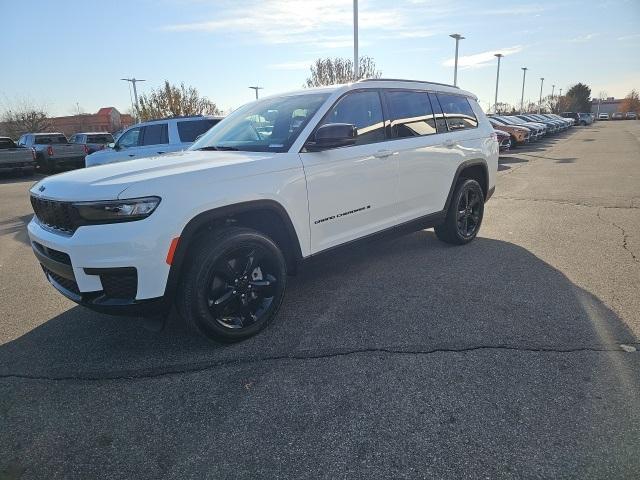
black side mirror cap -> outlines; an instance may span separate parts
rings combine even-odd
[[[317,129],[314,136],[305,144],[305,148],[310,151],[316,151],[347,146],[355,144],[357,136],[357,129],[354,124],[340,123],[331,123],[323,125]]]

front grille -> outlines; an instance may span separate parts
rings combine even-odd
[[[58,262],[63,263],[67,265],[71,265],[71,261],[69,255],[65,253],[45,246],[37,242],[33,242],[34,247],[38,249],[41,253],[50,258]]]
[[[31,195],[31,203],[35,214],[40,223],[46,227],[68,234],[73,234],[77,227],[77,215],[75,207],[70,203],[51,200],[38,197]]]
[[[135,299],[137,292],[137,270],[132,267],[128,267],[124,268],[115,268],[110,272],[101,273],[100,278],[105,296],[112,298],[123,299]]]
[[[43,269],[46,275],[47,275],[57,283],[64,288],[68,290],[77,295],[80,295],[80,291],[76,282],[65,278],[60,276],[43,266]]]

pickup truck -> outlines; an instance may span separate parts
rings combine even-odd
[[[82,144],[87,155],[106,148],[115,141],[112,135],[107,132],[82,132],[74,135],[69,138],[69,142],[73,144]]]
[[[0,137],[0,172],[12,171],[16,171],[28,174],[33,174],[35,167],[35,155],[34,151],[25,147],[18,147],[13,140],[7,137]]]
[[[32,148],[35,154],[37,165],[41,171],[49,173],[55,172],[58,168],[71,165],[74,166],[84,166],[85,150],[83,145],[79,144],[70,144],[64,134],[60,133],[26,133],[19,138],[18,145],[23,147]]]

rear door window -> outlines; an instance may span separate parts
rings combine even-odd
[[[202,135],[215,125],[219,123],[220,119],[202,119],[200,120],[178,121],[177,126],[178,132],[181,142],[194,142],[198,136]]]
[[[378,91],[363,91],[350,93],[341,98],[330,111],[319,126],[332,123],[345,123],[354,125],[357,129],[356,145],[363,145],[378,142],[385,140],[384,121],[380,99]]]
[[[87,138],[86,143],[101,144],[107,144],[113,142],[113,138],[111,135],[103,134],[101,135],[88,135]]]
[[[168,144],[168,123],[162,123],[160,124],[155,124],[146,126],[142,128],[141,140],[140,145],[144,146],[164,144]]]
[[[436,94],[445,117],[447,125],[449,131],[455,131],[478,127],[478,122],[474,112],[467,98],[463,96],[438,93]]]
[[[436,133],[436,125],[430,101],[427,93],[419,91],[387,91],[385,94],[389,111],[392,131],[395,137],[401,138],[434,134]]]
[[[67,139],[63,136],[54,135],[49,136],[36,136],[34,143],[39,145],[58,144],[67,144]]]

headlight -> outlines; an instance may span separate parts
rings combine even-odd
[[[82,202],[73,203],[80,217],[89,224],[96,223],[109,223],[124,222],[138,220],[148,217],[156,209],[161,199],[158,197],[146,197],[142,198],[108,201]]]

